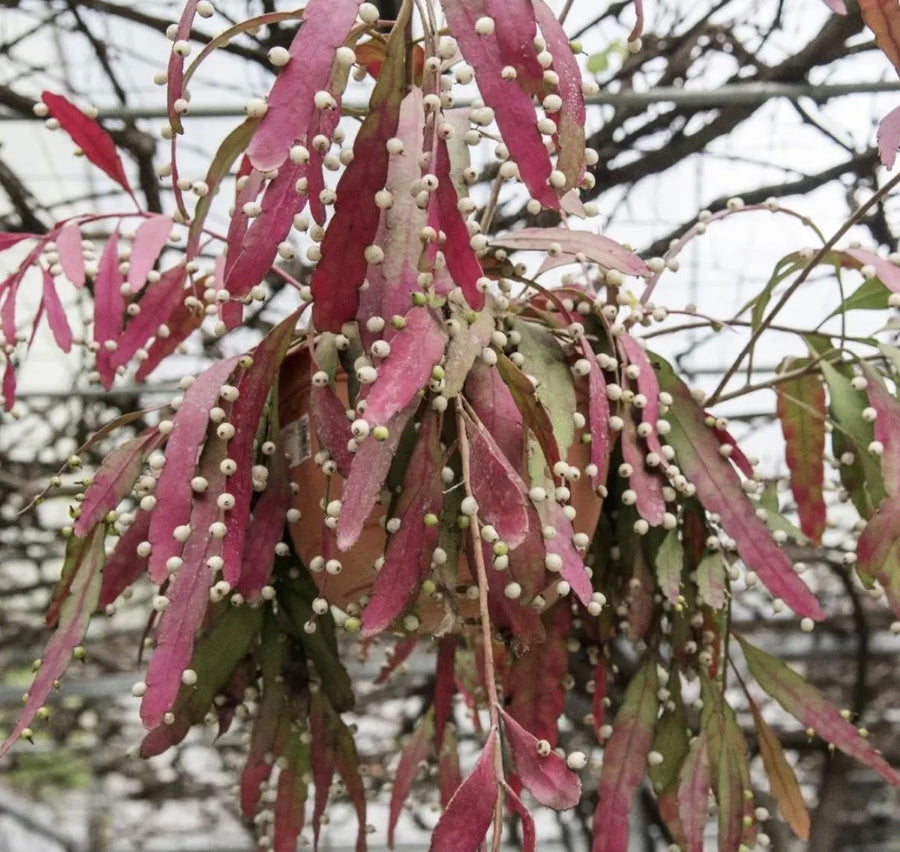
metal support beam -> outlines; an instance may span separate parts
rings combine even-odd
[[[615,107],[642,108],[655,104],[667,104],[705,109],[714,109],[734,105],[759,104],[775,98],[785,98],[794,101],[805,98],[821,103],[837,97],[863,94],[900,93],[900,83],[885,81],[821,85],[784,83],[752,82],[725,85],[713,90],[694,90],[677,87],[659,87],[643,92],[630,91],[602,92],[586,100],[589,105],[606,105]],[[105,120],[167,119],[166,109],[158,107],[100,109],[98,117]],[[204,106],[198,105],[190,108],[189,117],[208,118],[228,118],[244,116],[243,106],[235,104]],[[0,121],[28,121],[37,119],[27,115],[0,112]],[[345,101],[343,106],[349,111],[363,111],[369,106],[365,102]],[[457,101],[454,106],[470,106],[470,101]]]

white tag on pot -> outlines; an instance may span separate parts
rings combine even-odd
[[[284,450],[291,467],[301,464],[311,457],[310,421],[309,413],[303,415],[298,419],[284,426],[281,431],[281,439]]]

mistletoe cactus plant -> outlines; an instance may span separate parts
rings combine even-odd
[[[765,692],[810,731],[896,784],[900,777],[848,719],[784,663],[732,631],[732,613],[764,586],[776,612],[789,607],[807,631],[826,615],[781,542],[821,542],[826,520],[825,443],[839,465],[842,493],[860,515],[857,573],[899,612],[900,405],[893,394],[899,353],[886,344],[864,354],[822,332],[805,336],[808,356],[787,361],[774,380],[800,528],[791,525],[713,407],[743,359],[816,265],[861,270],[866,281],[838,310],[894,304],[900,287],[898,267],[863,249],[836,249],[836,238],[786,257],[752,306],[751,338],[712,399],[692,391],[648,341],[666,329],[667,311],[651,302],[658,282],[683,247],[717,219],[762,209],[797,217],[774,202],[705,214],[665,257],[645,259],[579,221],[595,212],[579,199],[598,155],[585,148],[585,83],[573,47],[545,0],[404,0],[394,22],[358,0],[310,0],[302,11],[269,13],[234,26],[188,61],[195,15],[208,15],[211,4],[189,0],[176,26],[166,74],[173,214],[93,213],[62,221],[48,235],[0,234],[0,249],[29,248],[0,289],[6,409],[14,406],[17,361],[25,355],[19,290],[42,287],[35,331],[45,318],[57,346],[91,352],[94,380],[111,389],[121,375],[143,381],[196,334],[227,339],[279,281],[297,292],[296,306],[248,352],[218,359],[191,377],[144,431],[133,435],[127,414],[96,436],[127,435],[90,475],[62,471],[85,486],[72,508],[65,560],[47,617],[52,634],[6,750],[34,724],[97,613],[109,612],[135,583],[153,583],[149,665],[133,693],[141,699],[144,757],[172,748],[199,723],[244,727],[249,740],[239,805],[263,846],[292,850],[307,822],[317,840],[332,794],[347,797],[359,816],[358,849],[366,848],[368,787],[347,713],[355,704],[346,662],[378,645],[393,648],[382,680],[418,649],[435,650],[433,688],[395,769],[387,829],[389,844],[421,762],[434,764],[442,813],[430,836],[434,852],[499,848],[507,814],[518,819],[523,849],[537,848],[533,808],[593,807],[593,852],[627,849],[630,802],[647,775],[673,845],[700,852],[712,796],[718,804],[717,835],[721,852],[750,848],[759,837],[748,744],[731,701],[750,710],[771,793],[796,834],[806,837],[810,822],[797,780],[758,703]],[[189,80],[213,50],[251,27],[296,20],[292,45],[270,51],[276,82],[223,141],[202,180],[179,169],[178,141],[190,128]],[[47,91],[36,107],[132,198],[126,170],[105,130],[66,99]],[[602,766],[560,746],[560,718],[572,689],[588,694],[592,711],[583,724],[602,747]],[[527,212],[555,211],[559,225],[494,233],[491,224],[500,198],[527,198]],[[74,332],[58,290],[71,286],[91,293],[94,313],[89,340]],[[342,100],[349,81],[373,78],[367,109],[350,124]],[[495,158],[492,190],[480,203],[469,193],[490,148]],[[463,727],[480,742],[475,763],[460,761],[456,738]],[[225,233],[207,223],[218,195],[231,202]],[[475,82],[479,98],[466,107],[454,106],[455,86]],[[85,235],[99,227],[109,234],[100,252]],[[640,50],[641,5],[629,45]]]

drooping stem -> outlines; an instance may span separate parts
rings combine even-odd
[[[484,653],[484,679],[488,697],[488,705],[492,730],[499,731],[500,721],[493,651],[493,639],[488,604],[488,579],[484,556],[477,510],[470,518],[469,530],[472,540],[472,546],[479,592],[479,607]],[[457,437],[459,443],[464,491],[466,496],[474,500],[471,483],[470,448],[467,433],[462,398],[456,396],[456,409]],[[492,846],[493,852],[499,852],[502,833],[502,813],[504,773],[500,740],[498,736],[494,746],[493,763],[498,790],[494,816],[494,828]]]
[[[641,333],[642,339],[649,339],[668,335],[687,330],[704,329],[710,329],[715,332],[725,329],[731,329],[741,327],[752,328],[753,324],[750,320],[743,320],[736,318],[722,319],[707,318],[702,320],[688,322]],[[768,326],[770,330],[783,332],[803,337],[811,335],[822,334],[820,327],[807,329],[773,323]],[[859,335],[841,335],[841,340],[866,344],[870,338]],[[670,311],[669,316],[675,315],[683,312]],[[727,397],[720,394],[719,401]]]
[[[739,354],[728,368],[708,401],[709,406],[716,402],[744,359],[753,349],[759,338],[771,325],[774,318],[838,241],[848,231],[863,218],[870,208],[878,203],[900,183],[900,174],[897,174],[854,212],[816,252],[810,259],[765,318],[761,322]]]
[[[783,214],[798,220],[804,225],[812,229],[818,238],[824,242],[825,238],[813,221],[807,216],[788,207],[780,205],[773,209],[765,203],[743,205],[736,207],[727,207],[714,213],[709,213],[702,221],[698,221],[671,244],[664,257],[666,261],[674,260],[693,239],[705,233],[709,224],[732,216],[768,210],[773,213]],[[641,304],[646,305],[649,301],[665,269],[662,269],[647,279],[646,287],[640,299]]]

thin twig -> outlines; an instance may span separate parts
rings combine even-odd
[[[717,399],[719,403],[737,398],[752,393],[763,390],[774,390],[775,386],[801,377],[813,372],[818,372],[818,363],[823,360],[839,360],[839,356],[834,356],[830,359],[820,356],[802,368],[778,374],[764,381],[753,384],[749,384],[729,394],[723,394]]]
[[[495,177],[491,189],[491,194],[482,214],[480,225],[481,232],[485,233],[490,230],[496,210],[501,186],[505,179],[498,173]]]
[[[77,30],[83,34],[90,44],[96,58],[104,72],[117,98],[122,105],[126,107],[128,99],[125,90],[119,81],[109,60],[107,44],[95,36],[83,19],[79,11],[78,4],[75,0],[68,0],[68,8],[74,19]]]
[[[484,652],[484,678],[488,697],[491,729],[499,734],[500,720],[492,643],[493,639],[488,604],[488,580],[483,551],[477,512],[471,516],[469,527],[479,591],[479,606]],[[502,835],[503,797],[503,783],[505,779],[503,767],[501,744],[498,736],[495,742],[493,761],[495,778],[497,782],[497,801],[495,807],[492,852],[499,852]],[[462,403],[462,398],[458,396],[456,402],[457,437],[459,442],[464,488],[467,496],[474,500],[471,487],[470,449]]]

